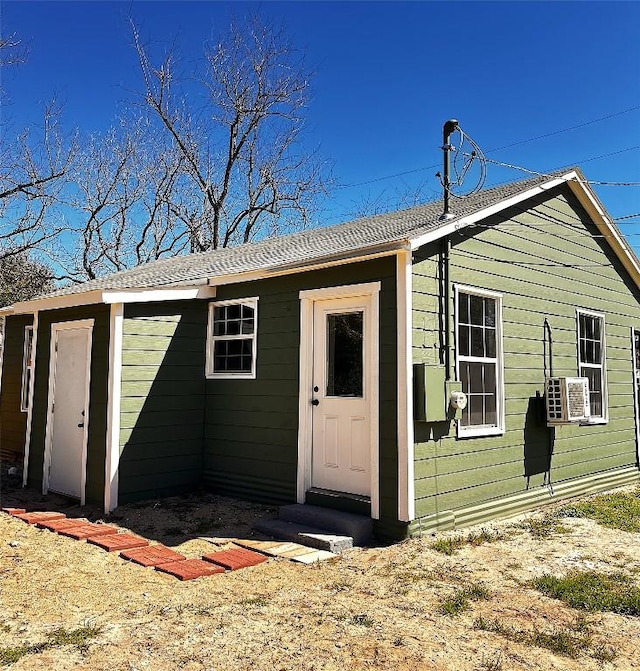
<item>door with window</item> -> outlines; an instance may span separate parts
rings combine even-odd
[[[313,487],[366,496],[371,495],[371,411],[373,394],[376,393],[372,368],[372,351],[371,296],[358,296],[314,301],[313,309],[312,446],[311,483]]]
[[[44,491],[52,491],[80,499],[84,504],[89,392],[89,378],[93,320],[52,324],[48,414],[43,485]]]

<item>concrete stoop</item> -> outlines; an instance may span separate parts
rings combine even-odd
[[[298,504],[279,507],[279,519],[267,520],[258,520],[254,525],[255,529],[275,538],[288,540],[318,549],[339,553],[356,546],[366,545],[371,539],[373,526],[371,518],[316,506]]]

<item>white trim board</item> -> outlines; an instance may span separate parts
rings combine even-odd
[[[396,265],[397,315],[397,427],[398,451],[398,520],[409,522],[415,518],[414,431],[413,416],[413,372],[412,337],[413,333],[412,314],[412,254],[406,251],[398,252]]]
[[[104,497],[104,509],[107,514],[117,507],[118,501],[120,443],[119,439],[120,427],[123,335],[123,320],[124,308],[122,303],[113,303],[110,310],[109,368],[108,380],[107,425]]]
[[[34,391],[38,366],[37,350],[39,326],[39,311],[33,312],[33,337],[32,346],[34,353],[34,366],[32,376],[31,386],[29,392],[29,403],[27,413],[23,466],[23,479],[22,486],[26,488],[28,480],[28,474],[30,451],[30,445],[32,428],[33,410]]]

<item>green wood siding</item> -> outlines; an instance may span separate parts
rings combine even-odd
[[[204,426],[204,362],[207,304],[202,301],[178,301],[180,302],[133,304],[125,306],[123,325],[122,376],[121,391],[119,503],[173,494],[197,487],[201,482]]]
[[[217,491],[253,500],[281,503],[295,502],[297,474],[300,320],[300,290],[376,281],[381,280],[380,307],[380,399],[380,478],[381,516],[392,519],[397,519],[396,339],[395,256],[376,260],[237,285],[220,286],[217,295],[220,300],[258,296],[257,375],[256,380],[207,380],[204,477],[206,483]]]
[[[567,187],[550,192],[451,237],[450,278],[452,284],[459,283],[503,294],[504,367],[506,431],[502,436],[457,439],[454,424],[415,424],[416,517],[454,518],[456,511],[494,501],[493,516],[502,513],[498,499],[541,487],[548,467],[548,449],[552,449],[550,476],[553,483],[561,483],[636,466],[636,455],[631,346],[631,328],[640,326],[639,292]],[[553,335],[553,375],[577,376],[576,307],[605,314],[609,422],[605,425],[560,427],[548,430],[536,418],[536,394],[544,394],[543,323],[547,317]],[[439,243],[420,248],[413,260],[413,361],[434,364],[441,362],[443,314],[438,263]],[[453,290],[451,294],[451,328],[453,348]]]
[[[20,410],[22,381],[23,352],[25,327],[32,325],[33,319],[32,315],[15,315],[6,318],[2,367],[2,377],[0,391],[0,459],[13,461],[22,459],[24,453],[27,413]]]
[[[41,488],[44,456],[46,421],[47,417],[51,326],[54,323],[94,318],[92,339],[91,370],[86,478],[86,503],[103,505],[104,496],[109,354],[109,307],[102,304],[64,309],[39,312],[33,415],[29,462],[28,485],[37,488]]]

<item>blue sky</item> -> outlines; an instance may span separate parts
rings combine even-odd
[[[213,28],[228,24],[229,16],[257,9],[268,17],[282,20],[295,43],[306,50],[308,63],[315,68],[308,118],[308,138],[333,164],[333,172],[339,186],[326,202],[321,222],[330,224],[349,218],[362,207],[420,187],[429,200],[441,192],[435,173],[440,164],[442,123],[453,116],[491,159],[543,172],[567,165],[580,164],[589,180],[612,182],[640,182],[640,3],[636,2],[183,2],[5,2],[0,3],[3,34],[17,33],[29,47],[29,62],[4,74],[2,84],[11,101],[3,113],[25,123],[38,117],[39,105],[55,94],[65,101],[66,122],[90,133],[108,127],[126,99],[141,88],[135,53],[131,47],[130,16],[134,19],[144,38],[158,45],[177,43],[186,62],[198,58]],[[613,218],[640,212],[640,186],[594,186]],[[525,177],[524,173],[489,164],[487,185]],[[640,245],[640,216],[621,226],[637,249]]]

